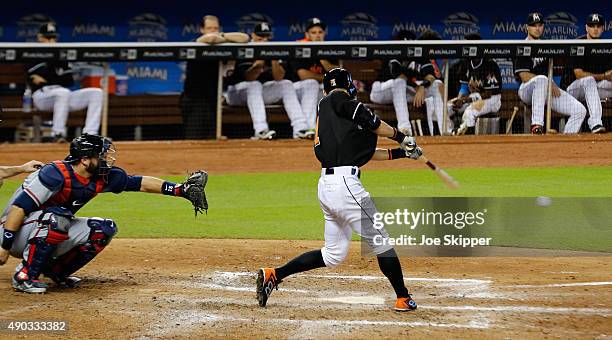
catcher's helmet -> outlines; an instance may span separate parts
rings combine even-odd
[[[70,147],[70,153],[65,160],[69,162],[73,162],[78,161],[83,158],[89,158],[93,157],[98,158],[99,174],[104,176],[108,173],[114,161],[113,157],[107,157],[107,153],[113,153],[115,150],[112,141],[108,138],[97,135],[88,134],[84,134],[72,140]]]
[[[334,68],[325,73],[323,81],[323,85],[325,93],[329,94],[333,89],[339,88],[347,90],[349,94],[353,97],[356,95],[356,89],[353,83],[352,77],[349,71],[345,69],[341,68]]]

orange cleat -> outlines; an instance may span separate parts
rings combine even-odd
[[[394,309],[395,311],[402,312],[409,311],[417,309],[417,305],[415,301],[410,296],[402,298],[398,298],[395,304]]]
[[[260,307],[265,307],[268,299],[273,289],[278,289],[278,284],[281,282],[277,280],[274,268],[259,268],[256,284],[257,299]]]

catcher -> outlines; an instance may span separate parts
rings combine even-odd
[[[51,162],[27,177],[21,187],[16,190],[0,218],[1,243],[0,254],[0,265],[6,263],[9,255],[24,258],[17,266],[11,283],[15,290],[30,293],[45,293],[49,285],[39,280],[41,273],[51,279],[59,286],[76,287],[81,280],[71,275],[88,263],[107,246],[117,231],[117,227],[112,219],[75,217],[76,213],[99,193],[112,192],[117,194],[126,191],[137,191],[184,197],[194,205],[196,215],[209,209],[204,190],[209,176],[203,171],[194,172],[184,183],[176,184],[155,177],[127,175],[123,169],[112,166],[115,159],[111,156],[115,151],[112,141],[101,136],[85,134],[74,139],[70,146],[70,153],[65,160]]]

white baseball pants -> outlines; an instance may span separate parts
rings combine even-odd
[[[589,113],[588,124],[591,129],[597,125],[602,125],[602,109],[599,85],[595,78],[591,76],[577,79],[567,87],[567,92],[580,101],[586,101]],[[612,91],[612,83],[608,82],[610,86],[609,90]],[[603,85],[600,91],[605,92],[605,88]],[[599,82],[603,83],[604,81]]]
[[[476,123],[477,118],[483,115],[491,113],[498,112],[501,107],[501,94],[497,94],[490,97],[484,100],[483,106],[479,111],[474,107],[473,103],[466,104],[465,109],[462,116],[462,120],[466,125],[468,127],[474,127]],[[449,114],[454,111],[451,102],[448,105],[448,110]]]
[[[285,79],[278,81],[269,81],[263,84],[258,81],[244,81],[234,85],[229,86],[226,98],[229,105],[234,106],[247,105],[252,119],[254,129],[256,133],[269,129],[266,116],[265,105],[275,103],[282,100],[285,109],[290,119],[294,135],[301,130],[307,129],[306,121],[296,94],[291,81]]]
[[[374,237],[380,234],[385,241],[389,236],[385,229],[374,229],[373,218],[377,210],[369,194],[364,188],[357,174],[358,168],[349,166],[334,167],[334,174],[327,175],[324,168],[318,183],[318,196],[325,220],[325,246],[321,249],[324,262],[327,267],[333,267],[339,265],[347,256],[353,230],[361,236],[363,241],[367,242],[374,254],[379,255],[391,249],[387,241],[380,245],[374,244]]]
[[[293,85],[300,103],[302,111],[306,119],[306,123],[309,129],[315,129],[316,125],[317,106],[321,96],[322,96],[321,84],[315,79],[306,79],[300,81],[294,82]]]
[[[532,78],[527,82],[520,85],[518,92],[520,99],[526,104],[531,105],[532,113],[532,124],[544,125],[544,109],[546,102],[547,96],[548,78],[543,75],[539,75]],[[561,94],[559,97],[552,97],[552,110],[561,114],[570,116],[565,126],[563,133],[579,133],[583,121],[586,115],[586,109],[579,101],[563,90],[560,90]]]
[[[73,91],[58,85],[50,85],[42,88],[34,92],[32,97],[34,105],[38,110],[45,111],[53,111],[53,123],[52,130],[55,135],[59,135],[66,136],[66,125],[69,112],[81,110],[87,108],[87,114],[83,133],[94,134],[98,134],[100,124],[103,100],[103,93],[101,89],[97,88],[85,88]]]

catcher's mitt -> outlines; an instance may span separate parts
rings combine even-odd
[[[208,174],[204,171],[201,170],[194,172],[188,177],[186,181],[180,184],[181,188],[182,196],[190,201],[193,205],[196,217],[198,213],[202,213],[203,210],[207,213],[208,208],[208,204],[205,192],[205,187],[207,183],[208,179]]]

